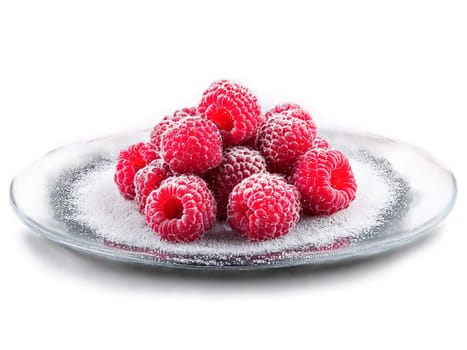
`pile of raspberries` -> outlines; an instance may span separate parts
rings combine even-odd
[[[295,226],[301,215],[328,215],[347,207],[355,198],[357,186],[349,161],[340,151],[332,149],[326,140],[317,136],[316,126],[310,114],[298,105],[290,103],[280,104],[263,114],[257,99],[245,86],[226,80],[213,82],[204,93],[198,106],[179,110],[165,117],[152,130],[149,143],[140,142],[119,153],[114,179],[124,199],[136,201],[150,228],[163,239],[173,242],[187,242],[197,240],[214,225],[216,219],[225,220],[233,230],[237,231],[249,240],[266,240],[285,235]]]

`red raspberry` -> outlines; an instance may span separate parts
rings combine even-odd
[[[206,118],[216,123],[220,130],[225,144],[231,145],[235,145],[239,144],[253,136],[262,120],[260,107],[256,97],[245,87],[236,83],[225,80],[213,82],[204,93],[198,108],[199,113]]]
[[[292,116],[301,120],[313,123],[312,118],[309,112],[304,109],[297,104],[291,103],[285,103],[276,106],[270,110],[265,114],[265,119],[267,120],[271,117],[276,114],[284,114]]]
[[[152,162],[147,166],[139,170],[136,174],[134,179],[135,191],[135,199],[139,206],[140,213],[143,213],[146,205],[146,200],[148,196],[153,190],[158,188],[161,182],[172,174],[168,166],[161,160],[157,160]]]
[[[296,160],[303,154],[311,148],[314,139],[316,135],[316,128],[313,122],[306,122],[288,115],[277,114],[270,117],[258,130],[256,147],[263,155],[268,165],[268,169],[273,172],[277,172],[285,174],[289,173]]]
[[[256,173],[266,172],[266,162],[259,152],[244,146],[235,146],[224,150],[222,162],[218,167],[208,172],[205,177],[217,201],[217,210],[219,218],[225,218],[226,214],[228,199],[229,195],[235,186],[244,179]]]
[[[314,140],[312,146],[312,148],[327,149],[331,148],[330,147],[330,145],[328,141],[322,138],[317,136]]]
[[[216,204],[213,196],[206,184],[201,178],[191,175],[181,175],[183,176],[171,177],[163,181],[157,190],[152,191],[147,199],[146,210],[146,219],[149,226],[152,230],[160,235],[162,239],[175,242],[186,242],[193,241],[200,238],[205,232],[211,229],[215,221],[216,213]]]
[[[141,142],[130,146],[127,150],[121,151],[118,157],[116,167],[116,171],[114,176],[114,180],[116,183],[120,192],[124,198],[130,200],[134,199],[135,195],[134,178],[137,171],[153,161],[160,158],[160,157],[152,144]]]
[[[246,178],[235,187],[229,197],[228,212],[227,220],[231,227],[237,230],[250,240],[267,240],[287,234],[295,225],[298,221],[300,216],[300,209],[299,194],[295,187],[286,183],[282,177],[266,173],[259,173]]]
[[[311,127],[315,129],[315,125],[310,114],[305,110],[296,104],[290,103],[285,103],[276,106],[268,111],[263,118],[263,123],[269,119],[273,116],[282,115],[288,115],[292,117],[297,118],[304,121],[309,122]],[[256,146],[257,136],[256,133],[254,136],[243,143],[243,145],[249,146],[253,148],[257,147]]]
[[[301,194],[301,200],[305,213],[313,215],[330,214],[347,207],[355,198],[357,186],[351,167],[348,160],[340,151],[325,149],[312,149],[299,159],[293,172],[292,181]]]
[[[172,115],[168,115],[163,118],[159,123],[155,125],[151,133],[150,138],[151,142],[157,150],[160,150],[160,146],[162,134],[168,129],[170,125],[181,120],[186,117],[190,116],[194,116],[198,115],[196,106],[189,108],[184,108],[180,110],[175,111]]]
[[[222,159],[222,140],[219,131],[214,123],[208,120],[198,117],[185,117],[163,133],[161,144],[162,147],[161,154],[164,160],[169,166],[174,173],[202,173],[219,165]]]

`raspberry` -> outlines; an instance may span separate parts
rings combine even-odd
[[[304,109],[297,104],[291,103],[285,103],[276,106],[270,110],[265,114],[265,119],[267,120],[271,117],[276,114],[282,114],[289,115],[304,121],[313,123],[312,118],[309,112]]]
[[[190,108],[184,108],[180,110],[175,111],[172,115],[168,115],[163,118],[159,123],[155,125],[151,133],[150,138],[151,142],[157,150],[160,150],[160,146],[162,134],[168,129],[170,125],[181,120],[186,117],[191,116],[197,116],[197,110],[195,106]]]
[[[268,119],[258,130],[256,147],[263,155],[268,165],[268,169],[273,172],[277,172],[285,174],[289,173],[296,160],[310,148],[316,135],[316,128],[313,122],[307,122],[293,117],[289,115],[275,114]]]
[[[161,153],[164,160],[169,166],[174,173],[202,173],[219,165],[222,159],[222,140],[219,131],[214,123],[208,120],[196,116],[192,117],[185,117],[163,133],[161,143],[162,148]]]
[[[145,167],[139,170],[136,174],[134,179],[135,191],[135,199],[139,206],[140,213],[143,213],[146,205],[146,200],[148,196],[153,190],[158,188],[161,182],[168,177],[172,175],[171,171],[165,163],[161,160],[155,160]]]
[[[259,152],[244,146],[236,146],[225,149],[221,164],[216,168],[208,172],[205,177],[217,201],[218,218],[225,218],[227,209],[228,197],[234,187],[244,179],[256,173],[266,172],[266,162]]]
[[[291,103],[283,103],[285,104],[280,104],[271,109],[264,115],[263,119],[263,123],[271,118],[271,117],[279,115],[287,115],[310,123],[310,128],[316,128],[311,116],[307,111],[302,108],[297,104]],[[256,147],[257,135],[255,134],[254,136],[243,143],[245,145],[250,146],[254,148]]]
[[[331,148],[330,147],[330,145],[328,141],[322,138],[317,136],[314,140],[312,146],[312,148],[327,149]]]
[[[120,192],[124,198],[130,200],[134,199],[135,195],[134,178],[137,171],[153,161],[160,158],[160,157],[153,145],[149,143],[141,142],[130,146],[127,150],[121,151],[118,157],[116,167],[116,171],[114,176],[114,180],[117,185]]]
[[[299,220],[300,210],[299,194],[295,187],[286,183],[282,177],[266,173],[259,173],[246,178],[235,187],[229,197],[227,220],[231,227],[239,231],[249,240],[263,240],[270,239],[287,234]]]
[[[348,160],[340,151],[325,149],[312,149],[300,158],[297,163],[293,172],[292,181],[301,194],[301,200],[305,213],[313,215],[330,214],[347,207],[355,198],[357,186],[351,167]]]
[[[235,145],[239,144],[253,136],[262,120],[260,107],[256,97],[245,87],[236,83],[225,80],[213,82],[204,93],[198,108],[199,113],[206,118],[216,123],[221,132],[224,143],[228,145]]]
[[[146,210],[146,219],[148,224],[151,229],[160,235],[162,239],[175,242],[188,242],[198,239],[207,231],[211,229],[215,220],[216,212],[216,204],[213,196],[206,184],[201,178],[191,175],[184,175],[176,177],[171,177],[163,181],[157,190],[152,191],[147,199]]]

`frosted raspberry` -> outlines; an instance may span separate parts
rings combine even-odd
[[[198,239],[207,231],[211,229],[215,221],[216,213],[216,204],[213,196],[207,187],[206,183],[199,177],[191,175],[181,175],[183,176],[171,177],[163,181],[157,189],[151,192],[147,200],[146,209],[146,219],[149,226],[152,230],[160,235],[162,239],[175,242],[188,242]]]
[[[351,167],[348,160],[340,151],[325,149],[315,149],[309,151],[299,159],[294,169],[292,176],[292,181],[301,194],[301,200],[305,213],[313,215],[330,214],[347,207],[355,199],[357,186]]]
[[[256,97],[245,87],[239,84],[225,80],[213,82],[204,93],[198,108],[199,113],[206,118],[216,123],[220,130],[225,144],[232,145],[240,144],[253,136],[262,120],[260,107]]]
[[[289,173],[296,160],[310,148],[316,135],[316,128],[312,122],[306,122],[288,115],[277,114],[272,116],[264,123],[263,123],[258,131],[257,138],[256,147],[263,155],[268,165],[268,169],[273,172],[277,172],[285,174]]]
[[[270,110],[265,114],[265,120],[267,120],[271,117],[276,114],[286,114],[304,121],[311,122],[313,123],[310,113],[297,104],[291,103],[283,103],[285,104],[280,104],[276,106]]]
[[[157,150],[160,150],[160,146],[162,134],[167,130],[170,125],[181,120],[186,117],[190,116],[194,116],[198,115],[196,106],[189,108],[184,108],[180,110],[175,111],[172,115],[168,115],[163,118],[159,123],[155,125],[151,133],[150,139],[152,144],[153,144]]]
[[[142,142],[129,146],[129,148],[120,152],[117,160],[116,169],[114,176],[114,180],[117,185],[120,192],[124,198],[130,200],[134,199],[135,195],[134,178],[137,171],[156,159],[159,159],[159,155],[152,144]]]
[[[185,117],[163,133],[161,143],[161,154],[164,160],[169,166],[174,173],[202,173],[219,165],[222,159],[222,140],[219,131],[214,123],[208,120],[194,116],[192,117]]]
[[[289,103],[285,103],[276,106],[267,112],[262,119],[262,124],[271,118],[271,117],[279,115],[287,115],[310,123],[310,127],[316,129],[315,123],[314,123],[310,114],[305,110],[297,104]],[[255,135],[243,143],[243,145],[249,146],[256,149],[257,135],[256,133]]]
[[[228,216],[227,220],[231,227],[239,231],[249,240],[267,240],[287,234],[295,225],[299,221],[300,211],[299,194],[295,187],[286,183],[282,177],[266,173],[259,173],[246,178],[235,187],[229,197],[228,210]]]
[[[328,141],[318,136],[316,136],[313,142],[312,147],[313,148],[325,149],[329,149],[330,147],[330,145]]]
[[[158,188],[161,182],[172,174],[169,168],[163,161],[159,159],[152,162],[148,165],[137,172],[134,179],[135,191],[135,199],[139,206],[140,213],[143,213],[146,205],[146,200],[149,194],[154,190]]]
[[[234,187],[244,179],[256,173],[266,172],[266,162],[259,152],[244,146],[235,146],[224,150],[222,161],[218,167],[208,172],[205,177],[217,201],[218,218],[225,218],[229,194],[230,194]]]

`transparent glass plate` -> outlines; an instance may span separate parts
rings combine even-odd
[[[406,244],[423,236],[446,217],[455,203],[457,188],[454,176],[427,153],[415,146],[381,137],[331,129],[321,131],[334,147],[343,151],[349,158],[355,170],[358,186],[357,199],[348,209],[328,217],[304,218],[290,235],[268,242],[247,242],[221,222],[199,242],[181,244],[162,242],[145,227],[143,217],[138,217],[133,204],[118,197],[111,177],[117,154],[122,149],[147,137],[148,130],[112,136],[76,143],[51,151],[22,171],[11,183],[11,203],[20,219],[35,232],[50,240],[85,253],[119,261],[169,267],[216,269],[253,269],[329,263],[377,254]]]

